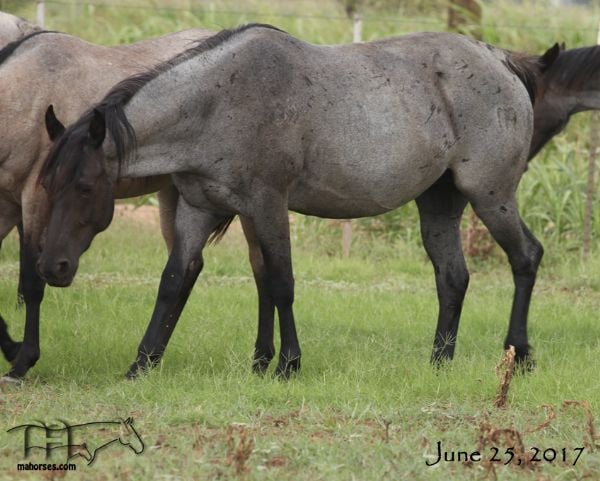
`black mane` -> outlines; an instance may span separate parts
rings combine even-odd
[[[174,57],[146,71],[124,79],[112,88],[100,103],[86,112],[73,124],[69,127],[55,144],[49,154],[41,169],[38,181],[42,183],[51,191],[55,191],[66,185],[75,177],[78,167],[76,159],[72,159],[71,165],[62,165],[64,172],[59,182],[55,177],[59,167],[58,157],[70,136],[87,136],[87,129],[94,115],[94,111],[98,111],[105,119],[107,132],[115,144],[116,153],[119,166],[119,171],[126,158],[126,154],[134,152],[136,148],[136,136],[133,128],[126,117],[124,109],[127,104],[140,89],[163,73],[196,56],[213,49],[246,30],[259,27],[266,28],[282,32],[282,30],[268,24],[247,24],[234,29],[225,29],[206,39],[199,40],[198,44],[178,54]],[[70,157],[68,153],[64,157],[67,162]]]
[[[60,32],[41,30],[40,31],[36,31],[22,37],[5,45],[0,51],[0,65],[5,61],[20,47],[22,43],[37,35],[45,33],[58,33]]]
[[[600,46],[587,47],[572,49],[561,52],[557,58],[545,74],[548,83],[554,82],[564,87],[577,88],[581,88],[586,82],[595,77],[600,73]]]

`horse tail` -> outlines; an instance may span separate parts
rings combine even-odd
[[[232,217],[227,218],[222,222],[215,227],[208,240],[207,244],[215,244],[219,242],[223,237],[231,224],[235,216],[230,216]]]

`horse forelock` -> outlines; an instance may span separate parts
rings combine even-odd
[[[591,46],[561,51],[556,60],[545,73],[546,84],[553,83],[557,84],[565,88],[572,88],[579,89],[588,81],[594,79],[598,74],[600,70],[600,46]]]
[[[107,133],[113,141],[117,160],[119,173],[124,162],[136,149],[136,135],[124,112],[124,104],[113,97],[111,97],[89,110],[67,129],[52,147],[41,169],[38,180],[45,188],[51,197],[58,195],[77,177],[81,167],[80,157],[85,144],[88,140],[89,128],[95,110],[99,111],[104,118]]]
[[[72,126],[56,141],[50,150],[43,164],[38,177],[38,183],[44,186],[50,198],[56,197],[77,175],[79,164],[76,160],[77,156],[75,151],[83,139],[76,141],[77,134]]]

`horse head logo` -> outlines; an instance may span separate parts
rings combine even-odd
[[[120,421],[121,425],[121,434],[119,438],[119,441],[122,445],[127,446],[131,449],[137,454],[141,454],[144,450],[145,446],[139,434],[135,429],[133,425],[133,418],[129,417],[126,419]]]

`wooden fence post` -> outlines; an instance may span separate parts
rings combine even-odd
[[[352,239],[352,223],[350,219],[341,220],[342,238],[342,258],[349,258]],[[355,12],[353,15],[353,42],[358,43],[362,41],[362,28],[363,24],[361,15]]]
[[[584,260],[588,259],[591,249],[591,243],[594,217],[593,206],[595,182],[595,174],[598,145],[598,112],[592,112],[590,118],[590,138],[589,153],[588,174],[585,198],[585,203],[583,224],[582,247],[582,256]]]
[[[36,19],[38,26],[43,27],[45,26],[45,0],[37,0],[37,12]]]
[[[599,124],[597,112],[592,112],[590,118],[590,140],[589,153],[588,174],[585,199],[585,206],[583,224],[582,247],[582,256],[584,260],[588,259],[591,249],[591,242],[593,230],[593,225],[594,217],[593,206],[595,183],[595,174],[597,157],[598,143],[598,126]],[[599,22],[597,36],[597,44],[600,45],[600,24]]]

